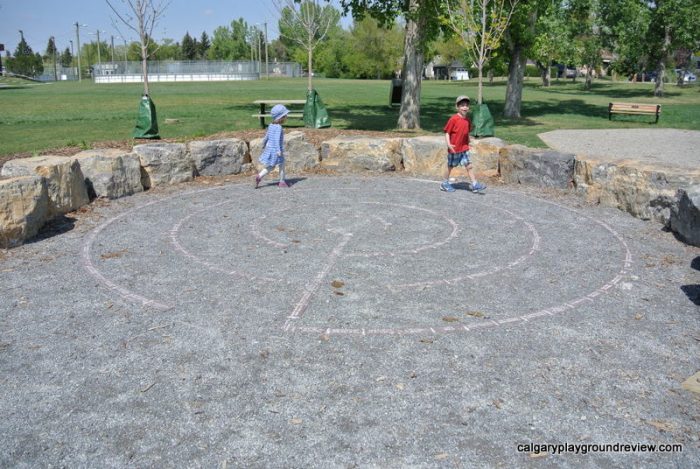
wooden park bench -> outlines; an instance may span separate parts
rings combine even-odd
[[[610,102],[608,107],[609,119],[610,121],[613,114],[642,115],[648,115],[655,116],[655,123],[658,123],[661,106],[656,104],[645,104],[623,103],[614,103]]]
[[[299,110],[295,110],[289,109],[295,105],[304,105],[307,101],[302,99],[303,100],[257,100],[253,102],[261,107],[258,114],[253,114],[252,116],[260,119],[261,128],[265,128],[265,118],[271,118],[270,111],[265,108],[268,106],[273,106],[277,104],[282,104],[288,107],[290,112],[287,115],[288,118],[303,118],[303,109]]]

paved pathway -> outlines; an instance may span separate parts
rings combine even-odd
[[[631,159],[659,167],[668,167],[700,171],[700,131],[671,129],[613,129],[589,130],[559,130],[544,133],[537,135],[551,148],[567,152],[599,158],[605,161],[618,161],[624,159]]]
[[[628,466],[691,467],[700,465],[698,396],[680,385],[698,370],[700,251],[676,241],[671,234],[616,210],[582,205],[581,200],[553,192],[540,193],[497,187],[480,196],[464,190],[442,194],[436,182],[398,177],[336,178],[315,176],[298,180],[289,191],[268,185],[254,191],[249,181],[204,185],[202,181],[101,204],[64,226],[66,231],[4,253],[0,261],[0,403],[1,466],[40,466],[373,467]],[[527,444],[679,444],[683,452],[599,452],[538,455]]]

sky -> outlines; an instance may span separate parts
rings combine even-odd
[[[122,34],[127,41],[136,40],[138,35],[119,22],[105,0],[0,0],[0,44],[4,44],[5,50],[14,53],[20,38],[19,30],[23,31],[25,40],[34,52],[44,53],[50,37],[54,35],[57,49],[61,51],[71,47],[70,40],[77,47],[75,22],[79,23],[80,44],[96,41],[98,31],[102,42],[110,42],[113,35],[115,44],[123,44]],[[171,0],[156,26],[153,37],[160,42],[165,37],[180,43],[186,32],[198,39],[205,30],[211,39],[214,29],[220,26],[230,26],[231,21],[242,18],[251,26],[267,22],[268,38],[272,40],[278,36],[277,24],[279,16],[273,0]],[[113,0],[112,4],[120,12],[127,11],[122,0]],[[340,23],[345,27],[352,22],[345,17]],[[337,0],[333,0],[333,4],[340,10]]]

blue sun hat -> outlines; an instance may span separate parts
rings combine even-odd
[[[274,121],[277,121],[286,116],[289,112],[289,111],[284,105],[278,104],[271,109],[271,116]]]

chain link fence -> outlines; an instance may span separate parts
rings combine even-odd
[[[255,80],[268,77],[302,77],[301,65],[294,62],[277,62],[267,63],[256,61],[149,61],[148,66],[149,82],[207,81]],[[133,83],[142,81],[142,63],[138,61],[113,61],[90,65],[87,70],[83,69],[83,78],[92,78],[95,83]],[[77,67],[63,67],[59,65],[55,70],[53,66],[45,67],[43,75],[35,78],[41,81],[55,81],[78,80]]]

